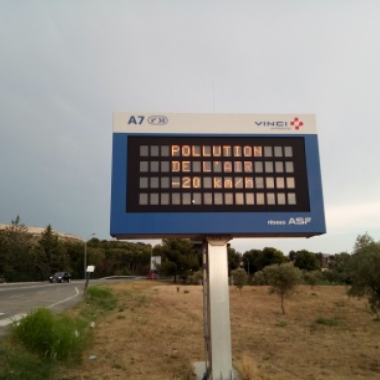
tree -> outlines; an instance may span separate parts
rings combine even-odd
[[[282,252],[274,248],[270,247],[265,247],[264,250],[259,250],[255,249],[245,252],[243,255],[244,268],[248,271],[248,264],[249,266],[249,270],[250,274],[254,274],[256,272],[261,270],[269,265],[275,264],[279,264],[287,261],[287,259]]]
[[[362,235],[358,235],[354,245],[354,252],[352,253],[356,253],[362,250],[362,249],[372,245],[375,243],[374,239],[366,233]]]
[[[284,303],[284,298],[291,295],[295,290],[296,286],[300,283],[301,279],[301,273],[298,268],[294,267],[293,263],[284,263],[280,264],[276,264],[265,267],[263,270],[266,281],[270,287],[269,289],[270,293],[274,293],[279,295],[281,302],[281,309],[283,314],[285,314]]]
[[[237,268],[231,272],[233,280],[233,284],[239,289],[240,293],[241,296],[242,294],[242,288],[247,284],[248,276],[246,272],[243,268]]]
[[[28,233],[28,229],[20,222],[20,218],[18,215],[15,220],[12,220],[11,225],[5,228],[5,230],[1,232],[0,243],[0,273],[4,275],[9,281],[22,281],[31,279],[33,276],[34,267],[33,262],[33,258],[31,253],[32,243],[32,236]]]
[[[198,271],[200,268],[199,259],[197,254],[193,248],[190,241],[185,239],[164,239],[162,245],[156,245],[153,250],[154,255],[161,256],[161,263],[160,272],[168,276],[173,276],[175,282],[177,282],[177,277],[182,277],[185,281],[188,275],[189,276],[191,272]]]
[[[350,261],[350,278],[352,285],[348,292],[350,296],[366,297],[372,312],[377,315],[380,308],[380,242],[376,243],[372,238],[366,234],[364,235],[359,235],[354,246],[354,253]]]
[[[262,254],[260,262],[261,267],[264,268],[267,266],[275,264],[280,264],[286,262],[287,262],[287,258],[284,256],[283,252],[272,247],[265,247],[262,252]]]
[[[231,273],[232,273],[232,271],[238,268],[242,259],[242,255],[233,248],[229,247],[227,248],[228,268],[228,272]]]
[[[36,264],[42,273],[45,278],[51,273],[64,270],[71,271],[70,266],[69,268],[70,262],[69,257],[63,245],[59,240],[57,235],[54,232],[50,224],[46,228],[42,234],[41,238],[38,242],[38,245],[35,249],[35,254]]]
[[[294,266],[300,268],[298,269],[309,271],[320,270],[321,267],[320,262],[315,255],[315,254],[306,250],[300,250],[295,253],[295,255]]]
[[[351,255],[345,252],[338,254],[336,254],[331,258],[329,270],[322,273],[327,280],[333,283],[337,283],[348,284],[351,282],[350,277],[350,265]]]

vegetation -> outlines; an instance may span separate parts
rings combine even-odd
[[[190,284],[197,285],[202,284],[203,278],[203,274],[201,270],[200,270],[191,274],[188,278],[188,283]]]
[[[377,379],[380,371],[378,334],[379,324],[372,321],[365,309],[366,301],[354,298],[347,301],[346,286],[323,286],[311,291],[309,286],[299,285],[296,295],[286,300],[287,315],[278,314],[278,299],[270,296],[266,287],[247,286],[243,289],[244,297],[232,288],[230,292],[230,305],[233,365],[239,372],[241,379],[272,380],[321,379],[328,380],[344,379],[348,380]],[[98,318],[90,347],[84,351],[82,363],[76,366],[65,366],[59,370],[60,377],[56,379],[46,376],[43,380],[119,379],[192,380],[192,363],[204,360],[202,287],[181,285],[182,292],[177,292],[178,285],[148,281],[108,284],[103,288],[112,289],[119,301],[117,307]],[[82,311],[77,308],[76,314],[81,315]],[[184,289],[191,289],[187,294]]]
[[[267,247],[262,250],[253,249],[244,253],[242,257],[243,257],[243,266],[247,273],[252,274],[262,270],[267,266],[275,264],[280,264],[288,261],[288,260],[281,251],[271,247]]]
[[[84,242],[59,239],[49,224],[41,236],[37,238],[28,232],[28,230],[20,221],[18,216],[9,226],[0,231],[0,273],[8,282],[17,281],[36,281],[46,280],[53,273],[59,271],[70,271],[73,278],[83,278],[84,272]],[[87,242],[87,261],[96,267],[95,276],[102,277],[112,275],[145,274],[149,271],[151,250],[152,246],[142,243],[133,243],[117,241],[104,241],[94,238]]]
[[[371,237],[366,234],[358,236],[354,249],[354,253],[350,261],[350,273],[351,287],[349,291],[350,296],[367,297],[371,312],[377,316],[380,309],[380,243],[376,243]]]
[[[310,285],[311,288],[314,288],[318,283],[318,282],[322,281],[323,277],[323,274],[318,270],[314,270],[312,271],[304,271],[302,277],[303,275],[303,279],[306,284]]]
[[[350,284],[350,275],[349,264],[351,257],[351,255],[345,252],[341,253],[333,256],[329,266],[329,270],[324,272],[324,276],[330,283],[337,284]]]
[[[87,242],[59,239],[50,223],[39,238],[30,234],[17,216],[7,228],[0,230],[0,276],[9,282],[16,281],[37,281],[46,280],[53,273],[59,271],[70,271],[73,278],[83,278],[84,250],[86,243],[87,263],[96,266],[94,277],[101,277],[117,275],[146,275],[150,269],[150,259],[152,255],[161,256],[161,265],[157,268],[160,276],[173,277],[175,282],[179,281],[197,284],[201,281],[202,261],[202,253],[196,250],[189,239],[164,239],[161,244],[153,247],[149,244],[101,240],[93,238]],[[343,284],[350,285],[350,295],[358,296],[367,298],[372,312],[377,314],[380,307],[380,284],[378,283],[380,243],[376,243],[368,234],[358,236],[352,255],[345,252],[329,256],[304,250],[291,251],[287,257],[280,251],[272,247],[267,247],[262,250],[252,249],[242,254],[228,246],[228,272],[230,276],[237,268],[243,268],[248,276],[247,284],[270,285],[263,270],[269,266],[291,263],[303,272],[303,280],[312,287],[318,284]]]
[[[301,250],[294,253],[294,266],[299,268],[299,269],[307,271],[311,271],[320,270],[321,268],[321,264],[316,255],[313,253],[306,250]]]
[[[192,247],[191,241],[182,239],[164,239],[162,245],[155,246],[153,252],[155,256],[161,256],[161,265],[158,269],[159,271],[167,276],[174,276],[174,282],[176,282],[179,277],[186,281],[188,276],[190,276],[192,272],[200,269],[201,263],[201,258]]]
[[[65,315],[55,315],[48,309],[41,308],[33,312],[22,319],[16,324],[14,324],[11,332],[11,336],[15,341],[23,344],[30,352],[34,352],[45,358],[61,360],[61,359],[76,358],[80,354],[87,339],[86,324],[82,319],[73,319]]]
[[[268,266],[263,269],[265,279],[267,283],[270,287],[269,289],[270,293],[273,293],[279,295],[281,304],[281,309],[283,314],[285,314],[284,301],[285,297],[290,296],[295,290],[296,286],[300,284],[301,280],[301,273],[298,268],[294,267],[293,263],[285,263],[281,264],[275,264]]]

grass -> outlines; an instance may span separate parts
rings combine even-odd
[[[286,316],[282,315],[278,297],[269,295],[267,287],[243,287],[243,298],[235,287],[230,287],[230,306],[233,364],[244,380],[357,380],[361,379],[374,380],[380,378],[380,345],[379,340],[380,324],[373,321],[372,316],[367,313],[365,300],[349,299],[343,286],[317,286],[311,291],[309,286],[301,286],[293,297],[286,299]],[[95,302],[98,306],[90,313],[91,305],[87,302],[69,312],[75,318],[85,315],[97,316],[91,345],[83,351],[81,364],[74,366],[59,362],[60,377],[54,378],[47,376],[38,378],[18,377],[13,379],[38,380],[114,380],[123,379],[146,380],[193,380],[192,363],[204,360],[203,325],[203,303],[201,286],[182,286],[179,293],[176,285],[145,281],[140,282],[109,284],[104,288],[111,290],[118,303],[101,308],[102,303]],[[3,364],[0,357],[0,373]]]
[[[333,286],[317,286],[312,290],[307,286],[300,286],[294,296],[285,300],[286,314],[282,316],[278,297],[268,294],[268,287],[244,287],[242,298],[238,289],[230,286],[230,299],[233,365],[241,373],[241,380],[340,380],[378,379],[380,375],[380,344],[378,340],[380,324],[373,321],[366,309],[366,300],[348,299],[345,287]],[[94,342],[91,348],[85,352],[83,364],[66,372],[67,380],[113,379],[156,380],[192,380],[192,363],[204,360],[203,325],[203,302],[201,286],[181,286],[181,291],[177,292],[177,285],[155,283],[144,281],[136,283],[119,283],[111,286],[119,300],[118,309],[105,316],[96,329]],[[87,359],[90,354],[95,354],[98,359],[91,361]],[[140,301],[145,296],[145,303]]]
[[[66,315],[54,315],[51,310],[42,308],[36,310],[21,320],[16,324],[13,325],[11,332],[11,337],[14,341],[22,343],[30,352],[34,352],[48,359],[58,360],[78,357],[81,353],[86,341],[85,321],[71,318]]]
[[[319,316],[315,321],[315,323],[328,326],[334,326],[338,325],[339,321],[339,319],[337,318],[330,318]]]
[[[26,348],[21,345],[12,343],[10,340],[5,339],[1,341],[0,352],[0,380],[18,380],[22,379],[33,380],[38,380],[49,379],[50,374],[54,371],[55,365],[52,361],[42,359],[37,355],[28,351]]]

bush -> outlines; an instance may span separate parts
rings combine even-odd
[[[233,284],[239,289],[240,293],[241,295],[242,293],[242,288],[247,284],[248,276],[246,272],[243,268],[237,268],[231,272],[233,280]]]
[[[82,350],[86,340],[85,328],[86,324],[79,319],[73,319],[64,315],[55,315],[48,309],[42,308],[36,310],[22,319],[12,326],[11,333],[11,337],[16,340],[22,342],[27,349],[38,354],[51,359],[65,359],[71,357],[76,357]]]
[[[202,271],[196,271],[198,272],[194,272],[191,276],[188,276],[187,281],[190,284],[197,285],[201,284],[203,279],[203,275]]]
[[[252,280],[252,284],[260,286],[267,285],[264,273],[263,271],[259,271],[255,273]]]
[[[318,284],[323,279],[323,275],[319,270],[316,270],[312,271],[304,271],[303,274],[303,278],[306,284],[310,285],[311,289],[312,288]]]

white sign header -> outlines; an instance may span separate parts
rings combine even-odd
[[[214,114],[164,113],[118,112],[114,113],[113,126],[114,133],[173,134],[245,134],[249,135],[254,134],[289,134],[293,135],[302,134],[316,134],[316,125],[315,116],[310,114]]]

